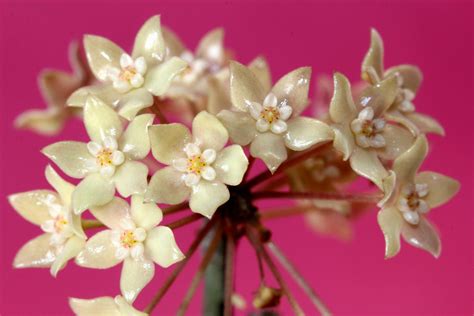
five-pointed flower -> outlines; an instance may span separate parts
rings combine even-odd
[[[72,74],[63,71],[55,70],[44,70],[39,74],[38,81],[39,88],[44,100],[47,104],[47,109],[43,110],[37,109],[29,110],[22,113],[15,119],[15,127],[30,129],[40,134],[49,135],[54,135],[59,133],[67,119],[78,112],[78,110],[67,106],[66,101],[73,92],[86,84],[90,81],[91,74],[81,57],[79,46],[76,42],[72,42],[69,47],[69,57],[71,66],[73,70]]]
[[[159,203],[178,204],[190,198],[189,204],[192,211],[201,214],[210,218],[219,206],[226,202],[230,196],[229,190],[226,185],[239,185],[248,166],[248,160],[241,146],[235,144],[224,148],[228,140],[228,133],[222,123],[214,116],[204,111],[196,116],[192,124],[192,135],[183,124],[164,124],[154,125],[149,128],[149,132],[153,157],[167,166],[154,174],[150,181],[146,195],[146,199]]]
[[[232,105],[239,111],[223,110],[217,115],[226,127],[233,142],[243,146],[250,144],[250,152],[253,157],[262,159],[270,171],[274,172],[283,161],[287,159],[287,150],[285,146],[294,151],[301,151],[321,142],[333,140],[333,132],[325,123],[314,119],[298,116],[303,110],[307,104],[308,98],[308,92],[311,69],[307,67],[298,68],[281,78],[270,91],[264,88],[253,72],[246,67],[236,62],[230,62],[231,79],[230,88]]]
[[[117,108],[120,115],[129,120],[133,119],[139,111],[152,105],[154,96],[161,96],[165,94],[173,78],[179,73],[186,68],[187,64],[184,60],[175,57],[165,60],[166,49],[161,31],[160,20],[159,16],[154,16],[147,21],[139,31],[135,39],[132,55],[128,55],[118,46],[106,38],[90,35],[85,36],[84,45],[90,67],[95,76],[102,84],[82,88],[73,93],[67,103],[72,106],[83,106],[89,94],[95,95]]]
[[[183,254],[176,244],[172,230],[165,226],[158,226],[163,217],[161,209],[155,203],[144,203],[141,195],[133,195],[131,199],[131,206],[123,199],[116,197],[109,203],[103,206],[92,208],[91,213],[101,222],[109,228],[97,233],[88,240],[84,248],[76,257],[76,263],[83,267],[99,269],[106,269],[123,262],[120,284],[122,294],[128,302],[133,302],[142,289],[150,282],[154,275],[155,271],[154,263],[166,268],[184,258]]]
[[[75,141],[63,141],[52,144],[44,148],[42,152],[53,161],[68,175],[74,178],[84,178],[74,191],[72,198],[72,205],[75,212],[80,213],[92,206],[103,205],[112,200],[116,188],[122,196],[127,197],[133,194],[142,194],[146,191],[148,168],[144,163],[137,161],[146,157],[150,150],[150,146],[147,128],[151,125],[154,117],[152,114],[143,114],[135,117],[128,125],[127,129],[123,131],[122,121],[114,110],[96,97],[91,96],[87,99],[84,109],[84,121],[86,129],[91,140],[88,144]]]
[[[25,244],[17,253],[13,264],[15,268],[44,267],[50,267],[50,272],[54,277],[66,265],[67,261],[76,256],[84,246],[86,237],[82,229],[80,217],[74,214],[71,207],[71,199],[74,186],[63,179],[57,174],[51,166],[47,166],[45,173],[46,179],[56,192],[49,190],[37,190],[14,194],[8,197],[10,203],[19,214],[28,221],[36,225],[40,226],[44,233]]]
[[[439,237],[435,229],[428,221],[425,216],[430,210],[447,202],[458,192],[460,185],[456,180],[438,173],[427,171],[417,173],[420,166],[428,153],[428,143],[425,135],[420,135],[416,140],[412,147],[395,160],[393,166],[393,172],[384,181],[385,198],[380,204],[382,208],[378,215],[378,222],[385,237],[386,246],[385,255],[387,259],[394,256],[400,251],[400,233],[405,241],[414,246],[426,250],[436,257],[440,256],[441,246]]]
[[[114,298],[110,297],[101,297],[90,299],[69,298],[69,304],[76,316],[95,316],[99,315],[106,316],[146,316],[147,314],[137,310],[125,300],[122,296],[119,295]]]
[[[415,136],[421,133],[433,133],[441,135],[445,134],[443,127],[434,119],[429,116],[416,112],[413,101],[421,84],[423,76],[419,68],[413,65],[404,64],[392,67],[384,71],[384,50],[382,38],[376,30],[372,28],[371,35],[371,45],[362,63],[362,78],[374,86],[381,81],[391,76],[396,76],[398,81],[398,86],[397,95],[393,103],[390,107],[383,115],[388,119],[400,123],[410,130]]]
[[[413,136],[405,129],[393,124],[387,124],[382,115],[393,102],[397,92],[397,78],[392,76],[374,86],[367,87],[362,93],[358,102],[354,102],[351,92],[350,83],[344,75],[337,72],[334,76],[334,93],[329,110],[330,119],[334,124],[330,125],[335,131],[334,147],[343,153],[345,160],[350,159],[351,168],[357,173],[369,179],[382,189],[382,180],[389,175],[378,157],[390,160],[394,159],[410,147],[413,142]]]

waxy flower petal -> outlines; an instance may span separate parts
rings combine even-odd
[[[441,242],[438,234],[436,230],[433,226],[427,219],[421,218],[419,224],[415,226],[407,224],[401,225],[401,234],[404,240],[408,243],[415,247],[423,249],[429,252],[436,258],[440,257],[441,251]]]
[[[182,177],[182,173],[171,166],[169,166],[157,171],[152,177],[145,195],[145,201],[160,201],[161,203],[174,204],[178,204],[186,200],[189,196],[191,192],[190,188],[185,185]]]
[[[153,123],[154,115],[150,114],[144,114],[138,116],[133,120],[132,120],[123,134],[119,141],[119,146],[124,154],[128,156],[134,160],[138,160],[142,159],[146,157],[150,151],[150,141],[148,135],[148,127]]]
[[[83,178],[95,168],[95,159],[90,154],[85,143],[73,141],[62,141],[50,145],[42,149],[42,153],[54,162],[65,173],[69,176],[75,178]]]
[[[311,67],[302,67],[292,71],[279,79],[272,89],[272,93],[276,96],[279,102],[285,102],[290,105],[293,110],[293,115],[295,116],[301,113],[307,105],[308,99],[309,84],[311,75]]]
[[[155,273],[155,266],[153,262],[148,260],[136,260],[128,256],[124,261],[121,274],[120,282],[120,286],[123,297],[124,296],[125,300],[131,303],[135,300],[143,288],[152,280]]]
[[[57,256],[54,262],[52,263],[50,271],[53,277],[56,277],[59,271],[64,268],[69,260],[74,258],[84,247],[86,243],[85,238],[81,238],[77,236],[72,236],[74,237],[69,238],[65,244],[62,250]]]
[[[111,316],[146,316],[147,314],[137,310],[132,306],[126,302],[124,298],[120,296],[116,296],[115,298],[109,297],[100,297],[92,299],[87,299],[69,298],[69,304],[75,315],[80,316],[94,316],[98,315]]]
[[[241,146],[236,145],[232,145],[225,148],[220,152],[215,161],[213,165],[217,175],[217,179],[222,182],[229,185],[237,185],[241,183],[244,175],[247,169],[249,163],[247,158]]]
[[[231,94],[230,92],[232,104],[241,111],[246,112],[251,103],[255,102],[259,103],[262,102],[265,96],[263,87],[255,75],[251,72],[244,66],[236,62],[231,62],[230,65],[231,76],[230,78]]]
[[[223,110],[217,114],[217,116],[227,129],[229,135],[233,142],[242,146],[248,145],[255,137],[257,133],[255,122],[253,118],[246,113],[242,112],[236,112],[227,110]]]
[[[180,157],[185,157],[184,146],[192,141],[192,137],[191,134],[187,128],[181,124],[174,123],[170,124],[163,124],[151,126],[149,128],[149,134],[153,157],[160,162],[168,165],[172,164],[173,159]]]
[[[133,195],[131,198],[131,215],[133,220],[138,226],[148,230],[156,226],[161,222],[163,218],[163,214],[160,208],[154,203],[145,203],[143,196],[139,195]]]
[[[304,117],[296,117],[288,121],[288,130],[284,137],[287,148],[297,151],[306,150],[315,144],[327,141],[331,141],[334,137],[334,131],[327,125],[320,121]]]
[[[74,212],[78,214],[94,206],[99,206],[103,205],[107,203],[111,200],[114,195],[115,191],[114,183],[110,180],[106,179],[97,173],[92,173],[86,177],[79,183],[74,192],[72,198],[72,204]]]
[[[250,152],[252,156],[263,160],[266,165],[271,172],[275,172],[282,162],[286,160],[288,156],[287,151],[284,140],[281,136],[270,133],[259,133],[254,139],[251,144],[250,148]]]
[[[27,268],[34,267],[41,268],[50,267],[55,260],[56,256],[50,245],[51,234],[47,233],[39,236],[31,240],[22,246],[22,247],[17,253],[14,260],[13,265],[16,268]]]
[[[432,208],[437,207],[447,202],[456,195],[460,188],[460,183],[456,180],[447,176],[434,172],[426,171],[425,172],[421,172],[415,176],[415,183],[420,183],[427,184],[429,188],[429,192],[425,199],[431,209]]]
[[[140,162],[134,161],[125,161],[117,170],[114,176],[114,180],[116,188],[120,195],[124,197],[128,197],[134,194],[144,194],[147,188],[147,181],[148,169],[146,165]]]
[[[149,231],[145,243],[145,248],[151,259],[160,266],[165,268],[170,266],[175,263],[184,259],[184,255],[179,248],[176,243],[172,230],[167,227],[163,226],[159,226]]]
[[[400,234],[402,227],[404,223],[399,211],[394,207],[390,207],[384,208],[378,213],[378,223],[384,235],[385,239],[385,258],[390,258],[394,256],[399,253],[400,247]]]
[[[204,148],[209,149],[213,149],[219,151],[224,147],[228,140],[228,133],[226,129],[222,124],[215,116],[210,114],[206,112],[202,112],[194,118],[192,125],[192,133],[196,142]]]
[[[106,269],[110,268],[119,264],[122,260],[115,256],[116,248],[111,241],[112,230],[103,230],[90,238],[87,242],[84,249],[76,256],[76,263],[80,266],[88,268],[101,269]]]
[[[112,67],[120,69],[120,65],[119,61],[121,56],[124,52],[121,48],[111,41],[101,36],[89,35],[84,36],[84,45],[89,65],[96,78],[102,81],[108,80],[110,67]]]
[[[133,48],[132,55],[135,58],[142,56],[146,59],[147,64],[152,65],[163,60],[165,56],[165,45],[161,29],[160,16],[156,15],[148,19],[143,25],[138,32],[136,36]]]
[[[116,139],[120,137],[123,131],[123,127],[119,117],[114,111],[101,100],[96,97],[91,96],[86,101],[84,108],[84,121],[87,132],[91,140],[100,143],[107,137],[112,137]]]
[[[47,220],[50,219],[49,210],[53,205],[57,205],[61,203],[61,201],[57,193],[49,190],[37,190],[33,191],[25,192],[9,195],[8,198],[9,202],[16,211],[26,220],[34,224],[39,226]]]

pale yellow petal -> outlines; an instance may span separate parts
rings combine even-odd
[[[379,156],[384,159],[393,160],[409,149],[414,143],[415,139],[411,133],[405,128],[395,125],[391,124],[387,124],[384,129],[382,133],[381,133],[385,139],[386,145],[378,151]]]
[[[387,207],[379,211],[377,217],[378,223],[384,235],[385,241],[385,258],[387,259],[395,256],[400,250],[400,234],[402,227],[404,221],[399,212],[397,208],[393,207]]]
[[[199,144],[202,150],[207,149],[213,149],[219,151],[224,147],[228,140],[229,136],[227,130],[221,122],[213,115],[205,111],[201,111],[194,119],[192,125],[192,133],[196,142]]]
[[[140,89],[135,89],[121,96],[117,105],[118,109],[118,114],[122,117],[130,121],[142,110],[151,106],[152,106],[154,101],[153,96],[147,89],[143,88],[138,88]]]
[[[63,204],[67,207],[71,205],[71,201],[73,190],[74,192],[75,187],[74,185],[66,181],[49,165],[45,168],[45,176],[48,182],[55,190],[59,195]]]
[[[84,238],[81,238],[77,236],[73,236],[68,239],[60,253],[57,256],[54,262],[51,267],[50,272],[53,277],[57,276],[58,272],[64,268],[69,260],[75,257],[84,247],[86,242]]]
[[[145,203],[143,196],[139,195],[133,195],[131,198],[131,215],[134,221],[138,227],[142,227],[147,230],[158,225],[162,221],[163,215],[162,211],[157,204],[153,203]]]
[[[38,77],[38,82],[39,88],[44,99],[48,105],[48,107],[64,108],[67,99],[69,95],[81,85],[81,78],[72,74],[63,71],[46,69],[41,71]]]
[[[48,136],[55,135],[60,132],[64,125],[66,118],[66,114],[64,110],[60,110],[56,108],[49,108],[45,110],[29,110],[22,113],[16,117],[14,123],[15,127],[23,129],[28,129],[37,133]]]
[[[72,206],[75,213],[78,214],[83,212],[91,207],[104,205],[112,200],[115,192],[115,187],[112,181],[108,179],[104,179],[99,173],[94,173],[89,175],[80,182],[74,191],[72,197]]]
[[[73,141],[62,141],[50,145],[42,149],[41,152],[50,159],[67,175],[74,178],[83,178],[95,167],[95,159],[89,152],[85,143]]]
[[[364,89],[361,94],[359,98],[359,102],[361,106],[366,107],[371,107],[374,111],[374,117],[378,117],[382,115],[394,102],[399,90],[397,78],[394,76],[392,76],[387,78],[373,86],[369,86]]]
[[[50,267],[56,258],[55,254],[50,247],[50,242],[51,234],[43,234],[29,241],[25,244],[22,247],[17,253],[14,259],[13,266],[16,268],[41,268]]]
[[[152,280],[155,273],[155,267],[153,262],[149,260],[135,260],[129,257],[124,260],[120,280],[120,287],[122,294],[126,301],[132,303],[137,297],[144,287]]]
[[[122,261],[115,256],[116,248],[112,243],[111,235],[112,231],[110,230],[104,230],[94,235],[87,241],[85,246],[83,250],[77,255],[75,261],[79,266],[88,268],[99,269],[107,269],[117,265]]]
[[[191,195],[189,204],[192,211],[200,214],[209,218],[211,218],[217,208],[229,200],[230,194],[227,186],[219,182],[210,182],[203,180],[201,180],[198,185],[194,186]]]
[[[152,125],[154,117],[154,114],[143,114],[136,117],[132,120],[123,134],[119,141],[119,147],[122,152],[128,157],[134,160],[140,160],[146,157],[150,150],[150,140],[148,134],[148,127]]]
[[[255,76],[261,84],[266,94],[269,92],[272,86],[272,82],[270,68],[266,59],[262,56],[259,56],[250,62],[248,66],[249,70],[253,72]]]
[[[356,146],[350,158],[350,163],[353,170],[358,174],[368,179],[378,186],[381,189],[383,189],[383,179],[387,177],[389,174],[380,161],[375,150],[367,150],[360,148]]]
[[[171,229],[167,227],[163,226],[159,226],[155,228],[148,232],[147,237],[145,241],[145,253],[157,264],[164,268],[168,267],[175,263],[184,259],[184,255],[179,248],[175,240],[174,235]]]
[[[371,82],[368,78],[366,74],[371,67],[374,70],[379,79],[383,79],[384,68],[383,63],[384,65],[383,57],[384,59],[384,48],[383,41],[379,33],[375,29],[371,29],[371,45],[363,60],[362,65],[362,78],[367,81],[368,81],[372,84],[375,84],[375,82]]]
[[[333,140],[334,134],[333,130],[327,125],[321,121],[305,117],[296,117],[291,119],[287,123],[288,129],[284,136],[286,146],[292,150],[297,151],[305,150],[316,144]]]
[[[217,117],[222,123],[226,128],[233,143],[238,144],[244,146],[249,144],[255,137],[257,133],[256,126],[256,122],[248,113],[244,112],[238,112],[226,110],[222,110],[217,116]]]
[[[140,29],[137,34],[135,40],[132,53],[132,57],[135,59],[139,57],[144,57],[147,63],[147,66],[151,66],[155,63],[161,62],[165,57],[165,43],[162,35],[159,15],[155,15],[147,20]]]
[[[334,93],[330,103],[329,110],[330,117],[333,122],[337,123],[348,122],[356,117],[356,108],[352,96],[350,82],[343,74],[339,73],[334,73]]]
[[[124,197],[128,197],[133,194],[144,194],[147,188],[147,184],[148,168],[145,164],[137,161],[126,161],[117,168],[115,173],[113,177],[117,191]]]
[[[416,66],[403,64],[405,65],[400,65],[392,67],[386,70],[384,76],[387,77],[397,74],[400,75],[403,80],[402,88],[405,88],[410,90],[416,94],[422,82],[423,78],[422,71]]]
[[[151,93],[156,96],[161,96],[165,94],[172,82],[176,75],[183,71],[187,66],[187,62],[177,57],[173,57],[159,65],[148,70],[145,76],[145,81],[144,85],[147,90]]]
[[[227,80],[224,82],[215,77],[208,77],[208,95],[206,109],[209,113],[217,115],[220,111],[230,109],[232,106],[228,89],[226,86],[228,84]]]
[[[92,299],[87,299],[69,298],[69,305],[73,311],[76,316],[99,316],[97,315],[106,316],[123,316],[119,309],[119,308],[112,297],[100,297]]]
[[[95,218],[108,227],[113,230],[118,230],[122,229],[121,223],[122,224],[131,220],[132,218],[129,204],[123,199],[118,197],[114,197],[110,202],[102,206],[91,207],[90,211]]]
[[[443,127],[438,121],[431,117],[420,113],[407,113],[406,116],[422,133],[433,133],[441,136],[445,136],[445,131]]]
[[[404,222],[401,228],[401,232],[402,236],[405,241],[413,246],[418,248],[423,249],[430,253],[436,258],[440,257],[441,251],[441,242],[437,231],[429,221],[422,216],[418,225],[412,225]]]
[[[333,144],[334,148],[343,154],[343,159],[348,160],[354,149],[356,145],[354,139],[352,132],[349,125],[345,124],[334,124],[330,126],[334,132],[334,139]]]
[[[105,137],[111,137],[118,139],[121,135],[123,131],[122,123],[117,113],[113,109],[98,98],[90,95],[86,100],[86,103],[84,107],[84,123],[88,134],[91,140],[101,143]]]
[[[230,92],[232,104],[238,109],[246,112],[250,104],[254,102],[262,103],[265,96],[265,91],[258,79],[248,68],[241,64],[233,61],[230,61]]]
[[[148,129],[152,152],[155,159],[164,164],[171,165],[173,160],[179,158],[186,157],[184,150],[185,145],[192,142],[192,137],[187,127],[181,124],[175,123],[170,124],[161,124],[150,126]]]
[[[57,193],[49,190],[36,190],[13,194],[8,196],[9,203],[24,219],[36,225],[40,225],[51,218],[49,214],[49,209],[54,205],[60,205],[63,203]]]
[[[415,182],[427,184],[429,190],[428,194],[424,199],[431,208],[437,207],[447,202],[456,195],[460,188],[460,183],[456,180],[450,177],[435,172],[427,171],[425,172],[421,172],[415,176]]]
[[[419,128],[404,114],[392,106],[391,108],[384,113],[384,118],[388,119],[387,120],[395,122],[403,126],[409,130],[415,137],[419,135],[421,132]]]
[[[293,111],[293,116],[296,116],[300,114],[308,104],[308,95],[311,73],[311,67],[301,67],[290,72],[277,81],[277,82],[273,87],[271,91],[276,95],[279,103],[286,101],[288,105],[292,107]]]
[[[416,139],[414,143],[407,151],[402,154],[394,161],[392,169],[396,174],[397,180],[402,184],[406,183],[410,183],[414,181],[416,173],[424,160],[428,152],[428,142],[425,135],[421,135]]]
[[[149,315],[136,309],[131,305],[121,296],[116,296],[115,298],[115,302],[119,308],[120,311],[122,316],[147,316]]]
[[[84,38],[84,46],[88,62],[90,67],[96,78],[102,81],[107,80],[107,71],[110,67],[114,67],[120,69],[120,57],[124,52],[121,48],[111,41],[103,37],[91,35],[86,35]]]
[[[224,30],[221,28],[216,28],[206,33],[200,41],[196,49],[196,57],[204,59],[208,61],[219,65],[223,63],[225,58],[225,54],[223,42],[224,38]]]
[[[123,95],[118,92],[112,85],[105,84],[103,85],[95,85],[82,87],[78,89],[71,94],[67,100],[67,105],[74,107],[81,107],[85,106],[87,98],[92,95],[95,96],[110,106],[115,107],[118,103],[120,99]]]
[[[172,30],[165,26],[162,26],[161,30],[165,43],[166,46],[169,51],[170,56],[179,56],[186,50],[185,46],[176,34],[176,33],[172,31]]]
[[[250,148],[250,153],[253,157],[261,159],[272,173],[276,171],[280,164],[287,159],[287,150],[285,146],[285,143],[281,135],[276,135],[272,133],[263,133],[265,134],[258,133],[254,140],[252,142]]]
[[[215,161],[212,166],[215,170],[217,174],[217,179],[222,182],[229,185],[236,185],[240,184],[248,166],[248,160],[241,146],[237,145],[232,145],[225,148],[219,152]]]
[[[174,204],[178,204],[186,200],[189,196],[191,190],[184,183],[182,179],[183,174],[175,169],[176,168],[170,166],[159,170],[154,174],[150,180],[148,188],[145,195],[145,201],[153,201],[159,203]]]

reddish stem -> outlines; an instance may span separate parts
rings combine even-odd
[[[333,200],[357,201],[360,202],[378,202],[383,196],[376,194],[354,194],[334,192],[291,192],[265,191],[261,191],[253,194],[253,199],[255,200],[267,198],[276,199],[310,199]]]
[[[199,214],[192,214],[192,215],[179,219],[170,223],[171,224],[165,225],[172,229],[176,229],[186,225],[194,222],[198,220],[203,218],[203,216]]]

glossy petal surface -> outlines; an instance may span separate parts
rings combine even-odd
[[[333,130],[329,126],[322,122],[314,119],[303,117],[296,117],[287,121],[288,129],[284,137],[285,141],[287,147],[295,151],[301,151],[307,149],[312,146],[319,143],[333,140],[334,136]]]
[[[169,166],[159,170],[153,175],[149,183],[148,189],[145,195],[145,201],[153,201],[159,203],[174,204],[178,204],[186,200],[189,196],[190,192],[190,188],[186,186],[182,178],[182,173],[178,171],[173,167]]]
[[[203,180],[198,183],[198,185],[194,186],[191,195],[189,204],[192,211],[200,214],[209,218],[211,218],[217,208],[229,200],[230,194],[227,186],[219,182],[210,182]]]
[[[101,269],[105,269],[113,267],[122,261],[115,256],[116,247],[112,244],[111,237],[112,230],[104,230],[92,236],[87,242],[84,249],[77,255],[76,259],[76,263],[80,266],[88,268]]]
[[[242,148],[238,145],[232,145],[225,148],[219,152],[214,163],[213,162],[213,167],[216,171],[218,180],[226,184],[231,185],[236,185],[240,184],[248,166],[248,160]]]
[[[183,254],[176,243],[172,230],[167,227],[163,226],[159,226],[149,231],[147,238],[145,242],[145,250],[146,252],[154,262],[164,268],[168,267],[175,263],[185,258]]]
[[[74,192],[72,198],[72,204],[74,212],[78,214],[93,206],[100,206],[105,204],[112,200],[115,192],[115,188],[113,182],[109,180],[105,179],[99,174],[95,173],[88,176],[83,180],[79,183]]]
[[[86,143],[71,141],[62,141],[50,145],[42,149],[42,153],[50,159],[65,173],[69,176],[75,178],[84,178],[89,172],[95,168],[95,159],[88,150]]]
[[[194,119],[192,125],[192,133],[196,142],[199,144],[202,149],[213,149],[219,151],[224,147],[228,140],[229,136],[227,131],[223,124],[213,115],[205,111],[201,111]]]
[[[149,260],[135,260],[129,257],[124,260],[121,275],[120,282],[120,286],[122,294],[126,301],[133,302],[137,297],[141,291],[152,279],[154,275],[155,271],[155,267],[153,262]]]
[[[149,127],[149,134],[151,145],[152,153],[155,159],[164,164],[171,165],[174,159],[186,157],[184,150],[185,144],[192,142],[192,138],[190,132],[184,125],[176,123],[170,124],[162,124]]]

